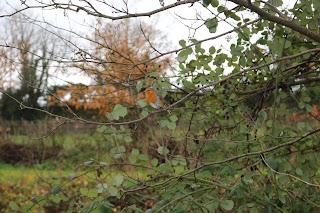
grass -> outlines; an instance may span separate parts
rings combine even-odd
[[[64,150],[70,150],[75,148],[80,145],[81,146],[83,146],[88,145],[93,146],[97,145],[98,146],[102,145],[104,139],[102,135],[98,133],[90,134],[86,133],[82,133],[78,134],[74,133],[75,134],[53,134],[46,138],[42,139],[33,139],[32,137],[25,135],[14,135],[10,136],[10,140],[18,144],[34,143],[41,142],[42,142],[48,145],[62,145]]]
[[[51,158],[47,160],[41,161],[44,159],[36,159],[33,163],[39,163],[39,160],[47,169],[54,169],[57,167],[66,166],[72,168],[83,161],[87,160],[91,158],[96,158],[101,157],[102,154],[105,159],[106,152],[105,138],[99,133],[96,132],[92,134],[86,133],[78,133],[62,135],[63,134],[53,134],[46,138],[37,140],[32,139],[30,136],[20,135],[13,135],[8,138],[5,142],[11,142],[14,144],[22,145],[31,148],[31,150],[35,150],[41,153],[46,149],[47,152],[56,151],[58,155],[55,159]],[[35,153],[23,153],[27,156],[29,155],[31,160],[33,154]],[[15,153],[9,153],[13,155]],[[26,163],[25,161],[20,163]],[[0,140],[0,145],[2,143]]]
[[[29,137],[24,135],[12,135],[9,139],[12,143],[21,145],[30,146],[35,149],[42,149],[42,145],[49,147],[48,150],[52,147],[57,146],[61,147],[57,156],[53,158],[48,158],[40,163],[36,160],[29,162],[16,162],[14,165],[6,163],[0,161],[0,183],[3,184],[16,185],[27,179],[28,183],[33,183],[41,178],[45,178],[57,176],[66,176],[72,172],[76,166],[92,158],[98,159],[98,157],[105,161],[109,160],[109,156],[103,146],[104,138],[96,133],[94,134],[72,134],[62,135],[54,134],[43,140],[33,140]]]
[[[57,170],[49,169],[37,168],[37,166],[33,167],[33,168],[22,166],[15,166],[10,164],[0,163],[0,182],[3,184],[19,184],[25,180],[23,179],[28,180],[28,184],[30,184],[36,181],[40,178],[46,179],[46,178],[50,177],[59,176],[63,175],[64,176],[72,172],[72,170]]]
[[[22,135],[12,135],[6,142],[22,145],[32,150],[38,150],[42,151],[45,146],[50,152],[50,148],[59,147],[58,155],[41,161],[33,160],[26,162],[15,162],[15,164],[9,164],[0,161],[0,209],[6,209],[8,213],[11,211],[10,202],[13,201],[20,207],[33,204],[30,198],[34,197],[37,198],[42,197],[49,193],[56,185],[63,186],[62,190],[65,193],[70,193],[70,196],[79,196],[79,189],[84,188],[97,190],[97,179],[102,180],[105,182],[112,181],[115,176],[119,174],[126,176],[144,178],[147,174],[139,169],[135,169],[120,173],[119,168],[113,167],[107,167],[102,170],[103,173],[101,177],[97,176],[96,166],[88,167],[78,166],[92,158],[97,160],[97,165],[100,162],[111,162],[113,158],[110,154],[108,145],[104,136],[97,132],[91,133],[53,134],[46,138],[41,140],[32,140],[30,137]],[[71,181],[69,175],[74,174],[79,175],[83,174],[88,170],[92,171],[76,179]],[[14,154],[16,150],[9,152]],[[26,156],[32,157],[32,153]],[[0,141],[0,146],[4,141]]]
[[[65,176],[72,171],[62,170],[56,170],[40,169],[35,166],[32,168],[20,165],[19,166],[9,165],[11,164],[0,163],[0,212],[12,212],[13,210],[11,206],[13,202],[21,207],[33,204],[32,203],[31,198],[35,196],[43,195],[47,194],[50,190],[51,186],[48,184],[48,180],[53,184],[54,177]]]
[[[106,160],[108,157],[106,150],[102,148],[105,140],[102,136],[97,133],[92,134],[84,133],[64,134],[53,134],[46,138],[41,140],[33,140],[30,136],[20,135],[12,135],[6,140],[0,141],[0,145],[4,143],[9,143],[21,145],[24,147],[29,147],[28,149],[22,148],[18,154],[15,149],[10,152],[10,155],[22,155],[26,154],[31,160],[26,162],[20,161],[13,164],[4,163],[0,161],[0,212],[12,212],[12,202],[21,207],[33,204],[30,198],[46,195],[47,193],[51,191],[54,185],[60,185],[63,183],[68,181],[68,175],[74,173],[76,166],[92,158],[100,157]],[[42,151],[45,146],[50,153],[50,151],[59,147],[57,155],[44,160],[40,164],[38,159],[34,160],[34,153],[30,153],[30,150],[38,150]],[[75,186],[68,186],[66,190],[77,190],[72,188]],[[75,184],[83,184],[82,182],[72,183]],[[23,150],[27,150],[29,151],[23,154]]]

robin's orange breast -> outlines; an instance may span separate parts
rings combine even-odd
[[[147,89],[145,93],[146,93],[146,98],[147,102],[156,103],[157,99],[157,98],[156,94],[152,91]]]

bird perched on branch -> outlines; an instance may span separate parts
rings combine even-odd
[[[144,90],[145,94],[145,98],[148,104],[150,104],[153,108],[158,109],[163,108],[165,105],[163,98],[161,96],[158,91],[157,91],[152,88],[148,88]]]

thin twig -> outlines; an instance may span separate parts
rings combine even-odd
[[[46,135],[41,137],[36,138],[32,138],[30,139],[35,140],[44,139],[51,135],[52,133],[60,127],[67,122],[67,119],[66,119],[58,125],[53,129]]]

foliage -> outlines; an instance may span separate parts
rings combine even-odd
[[[300,0],[286,10],[282,1],[256,1],[232,0],[225,2],[213,0],[194,1],[186,0],[169,5],[148,13],[132,14],[121,9],[115,10],[124,16],[104,16],[96,10],[73,6],[98,17],[121,19],[149,15],[185,4],[201,4],[212,15],[206,19],[197,15],[197,20],[215,36],[202,40],[191,38],[179,42],[181,48],[154,56],[155,60],[175,52],[177,53],[178,70],[172,83],[168,76],[150,75],[145,82],[137,82],[134,76],[128,80],[137,86],[131,88],[135,94],[139,93],[142,87],[152,85],[164,97],[169,93],[173,101],[164,109],[155,110],[140,100],[135,113],[128,113],[129,106],[121,101],[114,102],[106,116],[107,122],[102,123],[81,119],[76,116],[65,120],[79,121],[98,125],[97,131],[103,135],[108,146],[106,152],[110,158],[101,156],[84,159],[74,173],[50,184],[50,190],[44,195],[37,195],[29,208],[40,208],[51,200],[58,204],[68,202],[68,212],[82,211],[87,212],[111,212],[115,201],[126,201],[121,207],[121,211],[134,212],[286,212],[318,212],[320,200],[319,139],[318,85],[320,80],[319,53],[319,40],[320,6],[318,1]],[[107,76],[111,75],[120,85],[127,84],[128,73],[105,69]],[[233,33],[232,37],[226,39],[225,47],[212,42],[208,48],[204,47],[204,41],[217,39]],[[67,185],[83,178],[88,182],[70,192]],[[149,58],[136,59],[135,65],[153,60]],[[96,80],[108,85],[107,81],[96,73]],[[217,35],[226,26],[231,26],[231,30]],[[79,64],[85,68],[90,65],[90,60]],[[70,9],[61,4],[55,4],[55,8]],[[133,66],[130,73],[136,74],[138,67]],[[122,87],[113,87],[112,91],[121,92]],[[128,54],[127,49],[122,53],[116,51],[115,55]],[[18,208],[15,204],[10,203],[12,209]],[[304,116],[296,117],[294,112]],[[123,65],[122,61],[115,64]],[[103,57],[99,62],[104,63]]]
[[[116,23],[106,23],[102,20],[98,20],[97,26],[94,31],[93,35],[89,35],[88,39],[94,44],[95,52],[88,56],[86,52],[78,53],[80,57],[86,61],[85,63],[76,63],[75,66],[92,79],[92,85],[88,86],[84,85],[69,85],[63,90],[57,90],[54,96],[49,96],[49,104],[53,105],[60,102],[60,99],[65,100],[65,103],[78,109],[90,110],[91,109],[97,110],[99,114],[104,115],[112,110],[116,104],[123,104],[127,106],[135,106],[136,100],[143,99],[143,94],[134,90],[137,84],[145,84],[150,86],[152,82],[144,79],[150,75],[159,76],[168,66],[172,61],[167,57],[156,60],[148,60],[154,56],[154,50],[163,51],[168,47],[165,46],[166,38],[161,32],[153,26],[145,23],[139,23],[134,21],[126,20]],[[65,98],[68,93],[72,97]]]

